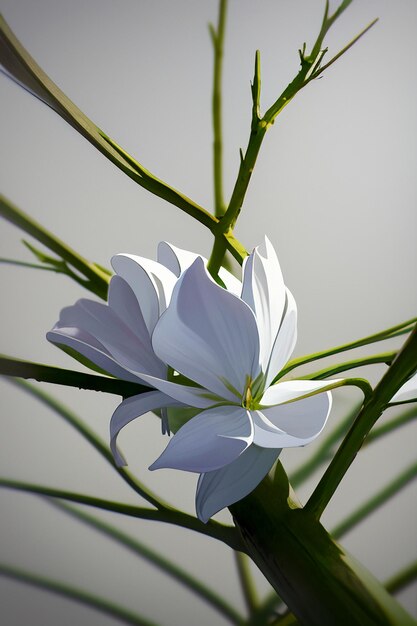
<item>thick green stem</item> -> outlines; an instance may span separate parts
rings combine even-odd
[[[417,327],[416,327],[375,389],[370,399],[366,402],[312,495],[305,508],[312,516],[319,519],[369,433],[375,423],[388,405],[392,397],[417,369]]]
[[[414,621],[368,572],[357,563],[335,542],[316,519],[288,499],[288,488],[277,491],[268,477],[247,497],[230,507],[235,522],[241,533],[250,555],[299,622],[304,626],[398,626],[416,625]]]
[[[35,574],[28,572],[6,564],[0,563],[0,575],[19,582],[45,590],[70,599],[95,609],[107,615],[111,615],[123,623],[133,626],[158,626],[155,622],[142,617],[135,613],[104,599],[80,589],[75,588],[69,585]]]
[[[402,570],[393,577],[387,581],[385,586],[391,593],[395,593],[401,590],[413,582],[417,579],[417,561],[415,561]]]

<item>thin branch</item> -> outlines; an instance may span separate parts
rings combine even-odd
[[[253,615],[257,608],[259,603],[255,586],[251,575],[248,558],[246,554],[236,551],[234,554],[241,588],[244,599],[249,616],[250,617]]]
[[[68,598],[97,610],[107,615],[110,615],[124,623],[135,626],[157,626],[157,624],[105,599],[63,583],[35,574],[20,569],[6,564],[0,563],[0,575],[13,580],[48,591],[61,596]]]
[[[388,405],[392,397],[417,369],[417,327],[416,327],[375,389],[370,399],[366,402],[323,476],[306,505],[305,509],[318,520],[320,517],[361,447],[373,426]]]
[[[197,580],[177,565],[134,538],[115,527],[103,521],[97,517],[86,513],[73,506],[65,504],[58,500],[50,500],[51,503],[60,510],[81,522],[93,528],[122,545],[151,564],[158,569],[195,594],[233,624],[239,625],[243,623],[243,617],[225,600],[203,583]]]
[[[295,368],[326,357],[377,342],[389,339],[411,332],[417,322],[417,316],[390,328],[360,339],[328,349],[318,352],[299,357],[290,361],[274,380],[274,383]]]
[[[416,478],[417,474],[417,462],[405,470],[392,481],[376,494],[371,497],[368,501],[354,511],[331,531],[332,536],[337,539],[344,535],[376,510],[394,496]]]
[[[222,127],[222,81],[225,28],[227,9],[227,0],[220,0],[217,30],[212,27],[210,29],[214,52],[214,66],[213,79],[212,98],[213,142],[213,161],[214,183],[215,216],[219,218],[225,213],[225,207],[223,195],[223,163],[222,152],[223,148]]]
[[[397,353],[395,350],[390,352],[363,357],[342,363],[333,365],[323,369],[304,376],[298,377],[301,379],[318,380],[325,379],[336,374],[367,365],[383,363],[387,365],[390,365],[394,359]]]
[[[178,191],[161,181],[134,159],[98,127],[61,91],[38,65],[20,43],[4,19],[0,16],[0,61],[3,66],[3,72],[9,77],[50,107],[83,136],[97,149],[135,182],[152,193],[162,198],[186,212],[210,229],[216,224],[217,220],[207,211]]]
[[[394,594],[403,589],[413,582],[417,579],[417,561],[415,561],[399,572],[385,583],[385,587],[390,593]]]
[[[193,516],[174,509],[151,509],[103,499],[63,490],[23,482],[4,479],[0,479],[0,488],[4,488],[19,491],[55,498],[90,506],[103,510],[114,512],[134,518],[167,523],[194,531],[221,541],[233,549],[245,551],[236,529],[230,526],[223,525],[217,522],[211,521],[205,524]]]
[[[21,360],[2,355],[0,355],[0,375],[28,379],[33,379],[39,382],[44,382],[103,392],[117,395],[125,398],[143,393],[149,391],[149,387],[131,382],[113,378],[84,373],[46,365]]]
[[[103,299],[107,299],[107,291],[110,278],[108,274],[93,263],[83,257],[29,216],[19,209],[4,196],[0,194],[0,216],[16,226],[33,237],[63,259],[83,275],[87,280],[81,284]]]

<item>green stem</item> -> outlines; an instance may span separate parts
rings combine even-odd
[[[0,258],[0,264],[5,264],[34,269],[38,269],[42,270],[51,271],[57,273],[66,273],[65,269],[54,266],[49,266],[20,261],[14,259]]]
[[[16,359],[0,355],[0,375],[28,379],[34,379],[39,382],[44,382],[103,392],[121,396],[125,398],[146,392],[151,389],[143,385],[113,378],[83,373],[76,371]]]
[[[19,379],[11,379],[10,382],[34,397],[46,406],[58,414],[90,443],[129,486],[149,503],[159,509],[169,508],[169,505],[160,499],[140,482],[124,467],[117,467],[114,462],[113,456],[107,444],[102,441],[81,419],[60,402],[42,390],[27,382]]]
[[[4,488],[19,491],[55,498],[90,506],[139,519],[162,522],[186,528],[221,541],[235,550],[245,550],[235,528],[212,521],[205,524],[193,516],[174,509],[165,509],[156,510],[103,499],[63,490],[46,487],[42,485],[38,485],[5,479],[0,479],[0,488]]]
[[[155,622],[146,619],[116,604],[80,589],[75,588],[63,583],[58,582],[39,575],[30,573],[12,566],[0,563],[0,575],[56,594],[68,598],[97,610],[107,615],[110,615],[124,623],[135,626],[158,626]]]
[[[393,338],[397,336],[411,332],[417,321],[417,317],[397,325],[369,336],[344,344],[322,351],[306,355],[289,361],[287,365],[279,374],[274,381],[275,382],[287,374],[293,369],[300,366],[329,356],[377,342]]]
[[[366,503],[353,512],[335,527],[331,532],[332,536],[337,539],[349,531],[386,502],[390,498],[395,495],[403,488],[416,478],[417,474],[417,462],[408,468],[399,475],[391,482],[380,491],[369,499]]]
[[[370,399],[366,402],[335,455],[326,471],[304,509],[318,520],[354,459],[371,429],[390,402],[391,398],[417,369],[417,327],[416,327],[375,389]]]
[[[411,421],[417,418],[417,406],[413,406],[412,408],[403,413],[382,425],[376,428],[372,429],[364,443],[364,447],[384,436],[405,425]]]
[[[298,378],[303,379],[321,380],[345,371],[372,364],[376,364],[383,363],[387,365],[390,365],[394,359],[397,353],[396,351],[392,351],[386,353],[364,357],[327,367],[323,369]]]
[[[82,284],[104,300],[107,298],[107,291],[110,278],[108,274],[98,268],[95,264],[90,262],[72,249],[66,244],[14,205],[2,195],[0,195],[0,216],[29,234],[63,259],[83,275],[87,280]]]
[[[224,214],[225,210],[223,195],[223,164],[222,153],[223,149],[222,130],[222,82],[223,60],[225,30],[227,7],[227,0],[220,0],[217,30],[210,24],[210,30],[214,52],[214,69],[213,76],[212,109],[213,131],[214,138],[213,143],[213,159],[215,215],[218,219]]]
[[[249,616],[252,616],[258,606],[258,599],[255,586],[252,579],[247,555],[241,552],[234,552],[238,575],[244,599]]]
[[[239,625],[243,623],[243,617],[230,605],[225,600],[174,563],[170,561],[153,550],[117,528],[104,522],[97,517],[85,513],[74,507],[52,499],[51,503],[67,514],[97,530],[122,545],[154,566],[196,595],[233,624]]]
[[[250,495],[230,507],[235,522],[247,547],[249,554],[302,626],[398,626],[415,625],[414,621],[386,591],[370,573],[366,571],[335,542],[316,519],[289,499],[289,485],[276,484],[266,477]]]
[[[386,582],[385,585],[387,589],[390,593],[395,593],[401,590],[416,580],[417,576],[417,561],[409,565]]]

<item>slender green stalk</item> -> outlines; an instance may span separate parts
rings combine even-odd
[[[326,471],[306,505],[305,510],[318,520],[354,459],[373,426],[388,405],[392,397],[417,369],[417,327],[416,327],[375,389],[370,399],[366,402],[335,455]]]
[[[363,448],[378,440],[379,438],[384,436],[407,424],[411,421],[417,418],[417,407],[415,404],[412,408],[397,416],[391,420],[388,421],[384,424],[376,428],[372,429],[364,443]]]
[[[213,79],[212,98],[213,142],[213,167],[215,211],[215,216],[218,218],[224,214],[225,208],[223,194],[223,156],[222,119],[222,84],[223,62],[225,30],[227,9],[227,0],[220,0],[217,30],[210,23],[210,31],[214,52],[214,66]]]
[[[47,266],[45,265],[31,263],[13,259],[0,258],[0,264],[5,264],[34,269],[38,269],[42,270],[51,271],[57,273],[66,273],[63,268]]]
[[[251,617],[258,607],[259,601],[250,570],[248,556],[241,552],[235,552],[234,555],[241,588],[248,613],[250,617]]]
[[[275,591],[272,591],[261,603],[248,621],[247,626],[264,626],[271,623],[270,621],[272,617],[276,612],[279,608],[283,606],[282,600],[277,595]]]
[[[261,119],[259,115],[253,116],[250,135],[246,151],[241,161],[239,172],[229,205],[221,223],[224,229],[233,228],[239,215],[246,193],[261,145],[267,130],[274,122],[276,117],[295,96],[300,91],[312,80],[318,76],[318,72],[322,73],[323,68],[320,69],[320,64],[325,52],[322,47],[326,34],[335,21],[351,2],[343,2],[331,17],[328,13],[328,4],[326,7],[320,31],[310,53],[306,54],[305,48],[300,52],[301,68],[296,76],[267,111]],[[253,109],[259,108],[260,81],[259,76],[259,55],[257,55],[255,66],[255,78],[253,84],[256,88],[252,90],[253,104]],[[338,54],[338,58],[348,50],[373,24],[373,23]]]
[[[124,467],[117,467],[114,462],[113,456],[108,445],[101,440],[82,420],[63,404],[50,395],[37,387],[20,379],[10,379],[9,381],[33,397],[58,414],[90,443],[130,487],[139,495],[158,509],[169,508],[169,505],[159,498],[139,481]]]
[[[331,531],[332,536],[337,539],[344,535],[369,515],[376,510],[392,497],[417,477],[417,462],[405,470],[392,481],[376,494],[370,498],[367,502],[354,511]]]
[[[98,498],[64,490],[56,489],[24,482],[5,479],[0,479],[0,487],[12,490],[26,492],[86,505],[139,519],[162,522],[186,528],[221,541],[233,549],[246,551],[235,528],[212,521],[205,524],[193,516],[174,509],[165,509],[156,510]]]
[[[389,339],[408,333],[412,331],[417,321],[417,317],[397,325],[369,336],[319,352],[299,357],[288,362],[287,366],[283,369],[275,379],[274,383],[295,368],[326,357],[373,343]]]
[[[212,590],[189,574],[180,567],[136,539],[123,532],[114,526],[103,521],[97,517],[83,512],[77,508],[56,500],[49,501],[56,507],[65,513],[86,524],[122,545],[154,566],[196,595],[233,624],[243,624],[243,617],[224,599]]]
[[[53,593],[70,599],[95,609],[107,615],[111,615],[123,623],[135,626],[158,626],[155,622],[146,619],[135,613],[105,599],[63,583],[35,574],[30,573],[15,567],[6,564],[0,563],[0,575]]]
[[[0,355],[0,375],[28,379],[34,379],[39,382],[44,382],[103,392],[121,396],[125,398],[143,393],[149,391],[149,387],[131,382],[113,378],[84,373],[12,358],[6,356]]]
[[[82,285],[103,299],[106,299],[107,295],[108,286],[110,278],[108,274],[102,270],[96,265],[83,257],[29,216],[19,209],[6,198],[0,194],[0,217],[2,217],[33,237],[67,262],[85,277],[86,281],[78,280]]]
[[[400,591],[416,580],[417,576],[417,561],[415,561],[402,570],[393,577],[386,582],[385,586],[389,592],[394,594],[399,591]]]
[[[367,365],[383,363],[387,365],[390,365],[394,359],[397,353],[396,351],[392,351],[386,353],[364,357],[338,364],[333,365],[323,369],[304,376],[298,377],[301,379],[308,379],[319,380],[324,379],[342,372]]]

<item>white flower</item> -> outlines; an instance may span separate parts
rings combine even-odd
[[[405,382],[392,398],[390,402],[392,403],[397,402],[407,402],[415,400],[417,401],[417,371],[406,383]]]
[[[116,410],[111,421],[111,444],[117,463],[124,462],[116,448],[116,438],[122,427],[145,412],[169,406],[190,406],[201,410],[176,433],[151,469],[166,467],[200,473],[196,498],[197,515],[205,522],[218,511],[242,498],[254,489],[271,468],[283,447],[302,446],[316,438],[325,425],[331,406],[330,392],[317,393],[330,385],[325,381],[295,380],[271,383],[290,358],[295,344],[297,315],[295,301],[285,286],[277,258],[268,239],[255,249],[244,264],[242,285],[235,279],[227,290],[216,284],[206,271],[204,260],[184,251],[175,255],[172,247],[164,246],[160,258],[166,272],[160,272],[161,265],[136,257],[117,255],[112,262],[118,275],[111,282],[108,307],[87,301],[64,310],[58,325],[47,337],[52,341],[70,346],[113,375],[150,384],[155,390],[126,399]],[[168,380],[166,363],[174,373]],[[123,376],[115,371],[116,366],[123,369]],[[90,315],[86,318],[79,315],[86,310]],[[166,267],[172,268],[167,280]],[[65,326],[69,313],[71,324]],[[177,267],[171,265],[177,257]],[[111,357],[112,370],[107,364]]]

